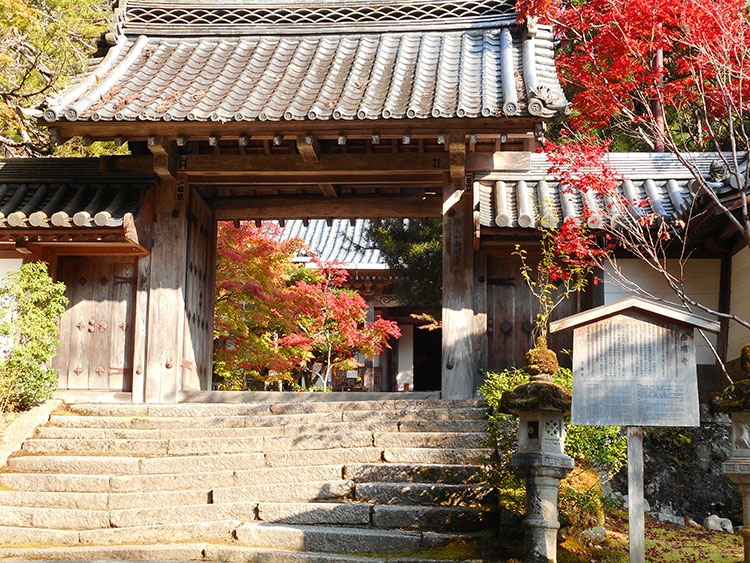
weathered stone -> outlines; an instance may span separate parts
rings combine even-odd
[[[94,530],[79,531],[80,544],[96,545],[164,543],[189,541],[193,542],[205,540],[229,540],[241,522],[234,520],[225,520],[216,522],[200,522],[130,527],[126,528],[114,528]]]
[[[445,409],[478,408],[482,407],[482,400],[475,399],[463,400],[424,399],[422,400],[399,400],[395,401],[395,410],[402,410],[431,409]]]
[[[80,546],[58,547],[32,547],[0,549],[0,558],[8,558],[52,560],[62,561],[101,560],[118,560],[141,561],[164,560],[180,561],[201,560],[205,549],[208,544],[200,543],[197,544],[137,545],[109,546]]]
[[[355,498],[361,501],[379,504],[464,505],[476,505],[491,502],[495,499],[494,491],[490,488],[471,485],[454,485],[411,483],[361,483],[355,485]]]
[[[311,424],[320,424],[342,422],[342,412],[314,412],[316,413],[298,414],[277,414],[272,416],[256,417],[248,417],[244,419],[247,427],[282,426],[287,426],[291,425],[300,426],[305,426]]]
[[[491,453],[489,449],[469,448],[464,449],[458,448],[449,449],[439,448],[386,448],[383,453],[383,459],[388,462],[395,463],[440,464],[454,465],[459,464],[480,465],[487,462]]]
[[[730,533],[734,533],[734,527],[730,519],[720,517],[714,514],[712,514],[705,518],[703,522],[703,527],[710,530],[715,531],[722,531]]]
[[[212,561],[224,561],[230,563],[245,563],[249,561],[257,563],[385,563],[384,559],[367,557],[357,557],[349,555],[338,555],[330,553],[318,553],[294,551],[284,551],[233,545],[208,545],[205,550],[205,559]]]
[[[109,417],[116,416],[147,416],[148,406],[144,404],[126,404],[104,403],[99,404],[95,403],[88,404],[84,403],[77,403],[68,406],[69,411],[76,414],[86,416],[104,416]]]
[[[376,530],[357,528],[337,528],[318,526],[262,524],[246,524],[236,529],[236,539],[243,544],[258,547],[273,547],[279,549],[289,549],[319,551],[325,551],[334,553],[349,552],[369,552],[384,553],[413,551],[420,548],[422,542],[419,534],[411,532]]]
[[[52,414],[49,421],[54,426],[69,428],[130,428],[133,421],[133,417],[127,416],[113,417],[115,416],[94,416],[72,415],[58,415]]]
[[[53,399],[36,406],[25,412],[18,414],[3,431],[0,435],[0,467],[4,465],[9,456],[21,448],[25,441],[33,435],[36,427],[48,421],[52,411],[57,408],[63,403],[59,400]]]
[[[457,449],[480,448],[484,445],[485,433],[439,432],[402,432],[392,433],[378,433],[374,434],[375,446],[395,448],[450,448]]]
[[[87,439],[69,440],[47,439],[31,439],[24,444],[23,451],[31,453],[86,455],[107,455],[120,456],[128,454],[138,456],[164,455],[168,453],[167,446],[168,440],[138,439]]]
[[[41,543],[47,544],[74,545],[78,543],[79,539],[79,531],[52,529],[39,529],[27,527],[21,527],[7,526],[3,525],[2,530],[2,537],[0,537],[0,547],[8,547],[16,545],[26,545],[32,543],[36,544]]]
[[[364,462],[373,462],[380,461],[382,457],[382,449],[378,448],[344,448],[335,450],[314,450],[290,452],[269,452],[265,454],[266,462],[268,466],[275,467],[284,467],[295,466],[299,467],[319,465],[329,465],[339,463]]]
[[[411,482],[457,484],[468,484],[480,478],[479,474],[481,466],[473,465],[416,464],[349,463],[344,468],[344,477],[360,483],[367,482]]]
[[[374,505],[372,520],[374,526],[378,528],[390,528],[428,530],[451,532],[474,531],[494,527],[497,523],[497,514],[466,507],[438,506],[416,506]]]
[[[107,493],[79,492],[21,491],[8,491],[0,490],[0,506],[18,506],[97,510],[107,510]]]
[[[369,525],[371,506],[364,504],[323,503],[289,503],[261,502],[258,506],[258,516],[261,521],[291,524],[358,525]]]
[[[342,478],[343,470],[343,465],[319,465],[321,466],[297,467],[260,468],[244,471],[235,471],[234,476],[234,482],[226,484],[217,484],[216,487],[229,486],[262,485],[273,483],[281,484],[290,483],[300,484],[306,482],[334,481]]]
[[[350,432],[348,433],[313,435],[307,434],[301,435],[267,436],[263,438],[263,450],[267,452],[275,452],[279,451],[284,452],[293,451],[333,449],[344,448],[369,447],[373,446],[373,435],[369,432]]]
[[[184,417],[137,417],[132,419],[131,426],[138,429],[180,429],[184,430],[187,426],[191,429],[198,428],[241,428],[246,426],[249,419],[243,416],[197,416],[187,419]]]
[[[183,403],[177,404],[149,405],[147,413],[148,417],[224,417],[239,416],[243,417],[254,416],[262,416],[270,414],[269,405],[265,404],[207,404]]]
[[[202,489],[207,490],[214,487],[231,486],[235,483],[234,471],[230,470],[201,473],[175,473],[144,475],[125,475],[111,476],[110,481],[111,492],[140,492],[145,493],[163,491],[173,491],[191,489]]]
[[[210,491],[207,489],[199,490],[179,491],[175,490],[155,492],[146,492],[142,491],[123,493],[112,493],[108,495],[107,501],[108,505],[106,508],[113,510],[117,509],[150,508],[204,504],[208,503],[210,495]]]
[[[217,488],[212,491],[213,502],[273,501],[284,502],[337,499],[346,497],[351,494],[353,485],[351,481],[337,480],[339,481],[290,483],[279,486],[278,484],[252,485],[240,487]]]
[[[358,411],[394,410],[394,401],[352,401],[350,402],[321,402],[299,403],[280,403],[272,404],[270,408],[271,413],[278,414],[302,414],[327,412]]]
[[[116,439],[124,440],[157,439],[164,438],[158,429],[107,428],[52,427],[40,427],[36,429],[35,438],[48,439],[73,440],[93,440]]]
[[[252,467],[263,466],[265,461],[263,453],[250,453],[246,454],[226,454],[216,455],[150,458],[142,459],[140,466],[140,472],[144,474],[206,472],[233,470]]]
[[[46,508],[23,506],[0,506],[0,526],[10,526],[43,528],[65,530],[81,530],[106,527],[110,525],[109,515],[106,511],[57,508]]]
[[[140,459],[135,457],[97,456],[21,456],[8,459],[8,469],[12,471],[25,472],[43,472],[48,473],[91,474],[103,475],[110,474],[131,474],[139,472]]]
[[[246,438],[204,438],[172,439],[168,441],[169,445],[168,455],[199,455],[230,454],[262,451],[264,442],[262,437],[248,437]]]
[[[598,526],[588,529],[582,531],[580,535],[585,540],[596,544],[600,544],[605,542],[607,538],[607,534],[606,529],[602,526]]]
[[[27,473],[0,473],[0,486],[17,491],[49,491],[88,492],[107,492],[109,488],[109,475],[78,475]]]
[[[400,421],[398,430],[402,432],[486,432],[487,422],[483,420],[439,420],[437,421],[429,420],[418,421]]]
[[[124,528],[128,527],[185,523],[231,520],[253,520],[257,503],[249,502],[247,503],[229,503],[166,507],[158,508],[144,508],[120,510],[111,510],[110,515],[112,527]]]

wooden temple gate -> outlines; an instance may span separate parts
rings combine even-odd
[[[129,262],[92,260],[78,268],[73,261],[60,261],[59,277],[70,280],[73,304],[64,322],[66,343],[57,361],[68,373],[62,384],[67,387],[132,389],[133,401],[175,402],[183,389],[210,389],[216,221],[230,220],[442,217],[444,237],[442,391],[445,398],[471,398],[491,357],[488,334],[493,293],[486,289],[492,275],[492,251],[480,247],[480,182],[492,184],[497,173],[527,173],[546,120],[567,109],[555,72],[552,32],[549,26],[517,24],[512,2],[434,0],[422,2],[356,0],[332,11],[327,3],[288,1],[258,10],[212,2],[172,4],[159,0],[119,1],[105,56],[71,88],[49,102],[43,115],[55,139],[113,140],[130,145],[132,156],[99,158],[89,175],[105,178],[113,187],[89,205],[62,197],[69,213],[87,212],[80,225],[66,221],[58,229],[46,218],[40,233],[24,227],[8,232],[6,241],[54,263],[63,242],[59,233],[75,233],[88,254],[113,255],[115,241],[128,247]],[[137,204],[129,214],[116,207],[117,182]],[[107,359],[92,354],[88,366],[73,366],[85,349],[110,350]],[[150,188],[135,191],[134,180],[150,177]],[[60,207],[42,196],[33,206]],[[94,214],[104,226],[100,236],[94,233]],[[108,303],[107,313],[93,312],[99,301]],[[523,323],[514,323],[510,331],[524,331]]]

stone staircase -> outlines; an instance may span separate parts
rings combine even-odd
[[[486,411],[475,401],[376,401],[255,404],[176,404],[172,405],[74,404],[53,415],[0,471],[0,557],[72,559],[146,559],[298,562],[349,561],[423,561],[450,558],[451,549],[476,541],[497,526],[497,502],[493,491],[477,484],[480,466],[489,455],[483,444]]]

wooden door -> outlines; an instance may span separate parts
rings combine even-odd
[[[60,329],[58,353],[53,360],[53,365],[58,371],[58,388],[96,390],[127,391],[132,390],[133,329],[134,300],[136,277],[136,264],[132,261],[126,262],[116,259],[70,257],[61,259],[58,268],[58,278],[66,284],[66,294],[70,303],[60,322]]]
[[[500,371],[512,367],[523,367],[525,360],[525,354],[533,344],[531,334],[534,320],[538,311],[538,303],[520,273],[520,259],[515,256],[488,256],[487,265],[487,298],[488,316],[487,327],[488,349],[488,366],[490,371]],[[563,352],[572,349],[572,330],[550,336],[550,348],[557,352],[561,365],[570,367],[570,357]],[[565,317],[579,311],[585,301],[582,295],[574,294],[567,300],[563,301],[553,313],[552,320]]]

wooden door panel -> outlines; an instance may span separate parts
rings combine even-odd
[[[59,372],[58,385],[62,389],[130,390],[132,384],[133,310],[135,282],[135,264],[119,262],[115,260],[96,260],[65,257],[59,267],[60,279],[67,285],[66,294],[71,301],[60,322],[60,345],[53,364]]]

